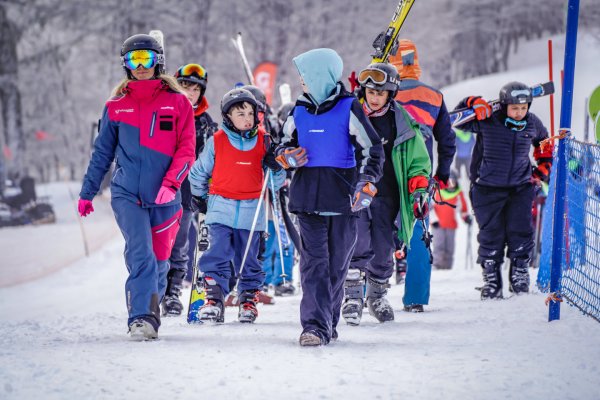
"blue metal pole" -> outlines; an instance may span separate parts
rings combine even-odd
[[[552,262],[550,282],[550,293],[560,293],[562,268],[564,231],[565,207],[566,163],[566,145],[563,140],[558,140],[558,158],[554,220]],[[578,22],[579,6],[579,0],[569,0],[568,5],[564,65],[564,79],[562,91],[560,124],[559,131],[565,129],[570,130],[571,124],[573,93]],[[560,302],[551,301],[549,307],[549,321],[560,319]]]

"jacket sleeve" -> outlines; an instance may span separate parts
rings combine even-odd
[[[427,188],[432,167],[427,148],[423,138],[421,134],[416,134],[408,143],[407,154],[412,155],[407,174],[409,191],[411,194],[416,191],[423,191]]]
[[[384,152],[380,137],[375,130],[366,116],[358,99],[354,99],[351,107],[350,114],[349,128],[352,142],[359,156],[359,166],[358,171],[360,175],[358,180],[367,180],[375,184],[381,178],[384,160]]]
[[[298,147],[298,137],[295,123],[292,110],[289,115],[284,124],[279,135],[281,138],[280,144],[276,147],[275,152],[276,156],[280,155],[286,148],[293,148]]]
[[[449,114],[444,101],[442,102],[439,113],[433,128],[433,133],[434,137],[437,142],[437,151],[438,159],[436,171],[436,175],[448,177],[450,174],[450,169],[456,150],[456,136],[451,126]]]
[[[210,137],[204,147],[203,151],[193,165],[190,171],[189,179],[192,195],[200,197],[204,197],[208,194],[209,186],[208,188],[209,179],[211,178],[214,166],[215,159],[214,142],[214,137]]]
[[[170,187],[176,190],[180,188],[181,184],[188,174],[191,166],[195,159],[195,145],[196,141],[195,126],[192,107],[188,100],[182,95],[177,96],[181,96],[179,103],[180,114],[177,123],[177,142],[175,152],[169,168],[162,181],[162,186]]]
[[[467,122],[463,124],[459,125],[460,130],[474,132],[476,133],[479,132],[479,122],[476,118],[472,120]],[[466,108],[467,108],[467,100],[472,96],[467,96],[460,101],[454,109],[454,111],[460,110]]]
[[[94,150],[85,176],[83,182],[80,194],[80,198],[86,200],[92,200],[99,190],[102,180],[109,169],[114,159],[118,138],[118,129],[115,123],[110,120],[108,113],[108,107],[105,107],[103,113],[100,123],[98,136],[94,143]]]

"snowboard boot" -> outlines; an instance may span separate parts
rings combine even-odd
[[[530,258],[515,258],[511,260],[509,272],[509,279],[510,283],[509,287],[509,291],[518,294],[528,293],[530,280],[528,270],[530,263]]]
[[[136,318],[129,325],[129,333],[132,340],[139,341],[153,340],[158,338],[157,330],[154,325],[145,319],[141,318]]]
[[[168,273],[167,278],[167,286],[165,295],[162,301],[162,316],[180,316],[183,310],[183,305],[180,299],[181,292],[186,271],[175,270],[171,269]]]
[[[404,258],[400,259],[396,257],[396,252],[394,257],[395,267],[395,281],[396,285],[404,283],[407,269],[407,263],[406,258]]]
[[[482,263],[484,285],[481,290],[481,300],[494,299],[499,299],[503,298],[502,291],[502,282],[501,273],[500,269],[501,263],[497,262],[493,260],[484,260]]]
[[[370,277],[367,280],[366,301],[370,314],[380,322],[394,321],[394,312],[392,307],[386,298],[387,290],[389,283],[387,279],[381,280]]]
[[[293,285],[291,281],[285,281],[287,282],[275,286],[274,289],[274,295],[278,297],[281,296],[291,296],[295,294],[295,288]]]
[[[204,277],[203,281],[205,293],[206,293],[205,304],[198,310],[198,319],[203,322],[207,322],[224,323],[224,299],[222,289],[212,277]]]
[[[240,302],[239,307],[238,318],[239,322],[244,323],[254,323],[258,315],[258,311],[256,307],[256,303],[258,302],[258,290],[253,291],[244,291],[239,295]]]
[[[364,288],[365,284],[362,272],[358,269],[351,268],[348,271],[344,286],[345,296],[341,312],[345,322],[349,325],[356,326],[360,324],[361,319],[364,306],[364,302],[363,298],[364,294]]]

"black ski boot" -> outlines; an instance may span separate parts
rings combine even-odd
[[[206,303],[199,309],[198,314],[199,320],[205,322],[207,321],[219,323],[224,323],[224,299],[222,289],[212,277],[204,277],[203,282],[206,295]]]
[[[183,310],[183,305],[179,297],[180,297],[183,284],[183,280],[186,274],[186,271],[181,271],[172,269],[168,271],[167,280],[167,286],[165,295],[162,301],[162,316],[180,316]]]
[[[238,318],[239,322],[244,323],[254,323],[258,315],[258,311],[256,307],[256,303],[258,302],[258,290],[252,291],[243,291],[240,295],[239,299],[240,299]]]
[[[396,257],[396,254],[394,257],[395,269],[395,281],[396,285],[404,283],[407,269],[407,263],[406,258],[402,258],[400,259]]]
[[[281,296],[291,296],[295,294],[295,288],[291,281],[286,281],[286,282],[275,286],[274,289],[274,295],[278,297]]]
[[[529,276],[528,269],[530,265],[530,258],[515,258],[511,260],[509,272],[509,279],[510,283],[509,287],[509,291],[518,294],[528,293],[530,280]]]
[[[503,298],[502,291],[502,280],[501,273],[500,269],[501,263],[497,262],[493,260],[484,260],[482,263],[484,285],[481,290],[481,300],[494,299],[499,299]]]
[[[364,306],[364,299],[363,301],[365,283],[363,273],[358,269],[351,268],[348,271],[344,287],[345,297],[341,312],[346,324],[356,326],[360,324],[361,319]]]
[[[366,300],[370,314],[376,318],[379,322],[386,322],[394,320],[394,311],[388,300],[386,299],[387,289],[390,286],[388,280],[380,280],[370,277],[367,279]]]

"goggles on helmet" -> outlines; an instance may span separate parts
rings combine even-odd
[[[385,84],[388,80],[388,74],[384,71],[377,69],[366,68],[360,72],[358,76],[358,80],[359,84],[364,85],[370,80],[377,85],[381,85]]]
[[[200,79],[206,79],[207,75],[206,71],[201,65],[197,64],[188,64],[182,67],[177,71],[176,78],[182,78],[195,76]]]
[[[126,53],[122,58],[122,65],[128,69],[133,70],[137,69],[140,65],[146,69],[153,68],[156,64],[160,64],[164,63],[164,56],[153,51],[144,49],[145,50],[133,50]]]

